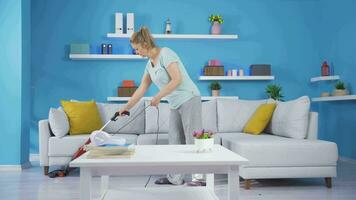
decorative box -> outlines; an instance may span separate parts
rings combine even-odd
[[[121,97],[131,97],[135,91],[136,91],[137,87],[118,87],[118,96]]]
[[[253,76],[270,76],[271,74],[271,65],[269,64],[254,64],[250,65],[250,75]]]
[[[208,66],[221,66],[221,62],[218,60],[209,60],[208,62]]]
[[[204,75],[207,76],[223,76],[225,75],[224,66],[205,66],[204,69]]]
[[[122,83],[122,87],[135,87],[135,85],[134,80],[123,80]]]
[[[90,54],[90,45],[88,44],[70,44],[70,54]]]

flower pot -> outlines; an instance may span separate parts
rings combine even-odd
[[[220,90],[212,90],[212,96],[220,96]]]
[[[195,140],[196,152],[211,152],[214,145],[214,138],[203,139],[199,139],[195,138]]]
[[[341,96],[348,95],[348,90],[344,89],[345,90],[335,89],[333,92],[333,96]]]
[[[221,24],[219,22],[215,21],[214,21],[211,28],[211,34],[215,35],[219,35],[221,32]]]
[[[330,93],[328,92],[322,92],[321,97],[326,97],[330,96]]]

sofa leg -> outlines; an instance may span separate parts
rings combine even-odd
[[[244,183],[244,187],[247,191],[248,190],[251,188],[251,180],[249,179],[245,179]]]
[[[331,188],[332,186],[332,178],[331,177],[327,177],[326,176],[325,181],[327,188]]]
[[[48,175],[49,167],[50,166],[44,166],[44,175],[48,176],[46,175]]]

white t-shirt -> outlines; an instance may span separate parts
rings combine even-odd
[[[188,74],[183,64],[177,54],[172,50],[166,47],[161,48],[157,64],[153,68],[150,60],[149,59],[146,65],[145,74],[149,74],[152,81],[160,90],[164,87],[169,83],[170,79],[167,68],[172,62],[177,62],[180,73],[182,80],[180,84],[176,89],[166,96],[169,104],[172,109],[177,109],[181,105],[195,96],[200,96],[200,93],[197,87],[191,79]]]

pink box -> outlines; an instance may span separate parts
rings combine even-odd
[[[221,62],[218,60],[209,60],[208,62],[208,66],[221,66]]]

